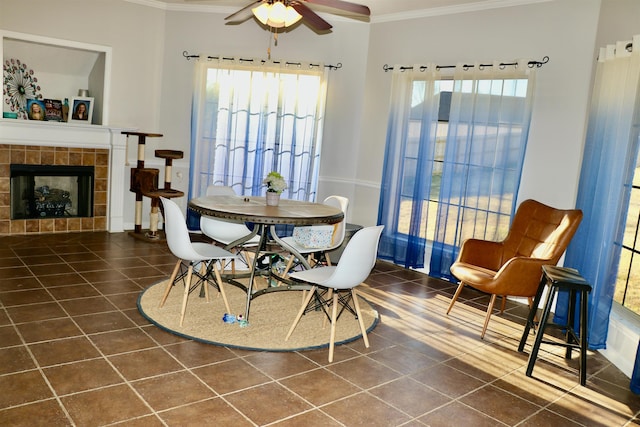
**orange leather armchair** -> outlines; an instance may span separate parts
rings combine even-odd
[[[471,239],[464,241],[457,260],[452,264],[450,271],[460,282],[446,313],[449,313],[465,285],[470,286],[491,295],[481,336],[484,337],[497,296],[503,296],[501,313],[504,309],[506,296],[528,297],[530,306],[537,291],[542,275],[541,265],[556,265],[576,231],[582,219],[582,210],[560,210],[543,204],[534,200],[526,200],[518,207],[509,232],[504,241],[500,242]]]

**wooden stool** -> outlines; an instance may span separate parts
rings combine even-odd
[[[546,285],[548,291],[539,323],[539,329],[536,334],[535,340],[529,357],[526,375],[531,377],[541,343],[566,347],[565,358],[570,360],[572,349],[580,349],[580,364],[579,371],[580,383],[583,387],[586,383],[587,351],[587,319],[588,295],[592,288],[581,275],[574,269],[547,265],[542,267],[543,275],[536,295],[518,348],[519,353],[523,351],[530,329],[535,327],[535,320],[537,309]],[[560,290],[569,290],[569,305],[566,325],[553,324],[548,321],[555,295]],[[566,330],[566,342],[544,340],[544,333],[547,327],[554,327]],[[576,300],[580,296],[580,330],[579,337],[575,332],[574,327]]]

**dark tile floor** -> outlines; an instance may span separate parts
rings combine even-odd
[[[516,352],[526,311],[522,305],[509,302],[507,312],[493,317],[485,340],[479,338],[487,297],[467,290],[449,316],[445,314],[454,286],[387,263],[379,263],[362,290],[381,313],[381,322],[370,335],[371,347],[366,350],[361,340],[336,348],[335,361],[328,365],[326,350],[286,353],[238,351],[189,341],[159,330],[137,313],[136,301],[141,289],[168,276],[175,260],[164,244],[151,244],[135,240],[127,234],[80,233],[0,238],[0,425],[87,426],[110,425],[145,426],[259,425],[298,426],[461,426],[606,426],[637,425],[640,397],[629,392],[628,379],[596,352],[589,355],[587,387],[577,385],[577,356],[567,363],[555,348],[542,350],[532,378],[524,376],[527,355]]]

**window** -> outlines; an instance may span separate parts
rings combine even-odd
[[[278,171],[286,178],[288,187],[284,194],[288,199],[315,200],[321,147],[321,135],[326,87],[324,66],[290,65],[259,61],[257,66],[246,60],[201,62],[195,89],[193,115],[190,197],[202,196],[210,184],[232,186],[238,194],[263,195],[266,189],[262,181],[270,171]]]
[[[430,262],[430,273],[438,277],[446,277],[461,241],[470,237],[497,240],[505,237],[514,211],[528,133],[533,87],[527,73],[483,70],[469,71],[469,67],[461,67],[451,76],[414,72],[409,76],[394,76],[392,102],[378,221],[386,226],[381,242],[381,257],[409,267],[421,267]],[[432,247],[436,249],[429,256],[428,249]]]
[[[422,198],[417,203],[423,204],[422,210],[427,216],[420,221],[420,234],[425,236],[426,240],[433,240],[435,229],[435,218],[443,167],[445,149],[447,137],[452,85],[453,80],[440,80],[435,87],[438,94],[438,120],[435,126],[435,146],[433,155],[428,157],[432,165],[431,184],[426,188]],[[416,177],[421,174],[418,167],[420,147],[420,140],[423,128],[420,109],[416,107],[424,102],[421,96],[425,89],[425,81],[414,81],[412,93],[412,113],[408,121],[407,142],[407,147],[404,158],[405,170],[402,186],[399,221],[397,231],[403,234],[409,234],[410,220],[414,202],[413,194],[416,183]]]
[[[639,233],[640,229],[640,157],[637,161],[631,189],[630,200],[627,215],[623,240],[620,255],[620,263],[618,269],[614,295],[614,301],[637,314],[640,314],[640,237]]]

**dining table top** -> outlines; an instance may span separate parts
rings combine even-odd
[[[188,208],[202,215],[233,221],[272,225],[279,224],[302,225],[325,224],[334,224],[344,220],[344,213],[338,208],[320,203],[286,199],[280,199],[278,206],[267,206],[265,197],[248,196],[216,195],[214,196],[205,196],[192,199],[188,202]]]

